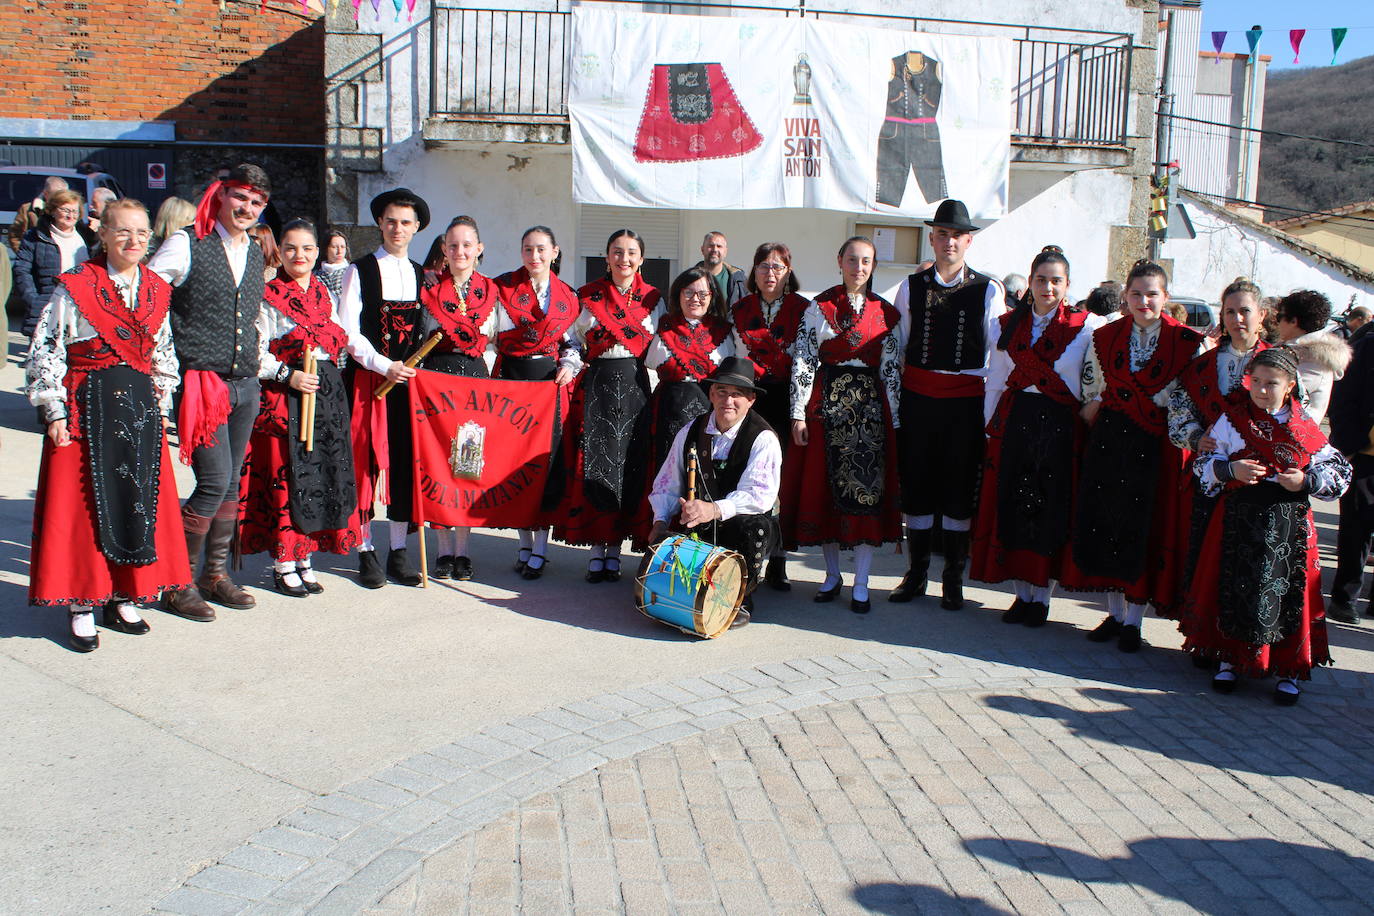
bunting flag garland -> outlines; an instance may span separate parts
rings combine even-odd
[[[393,4],[395,8],[395,18],[398,22],[404,5],[404,0],[393,0]]]
[[[1227,31],[1211,31],[1212,41],[1216,55],[1215,60],[1218,65],[1220,64],[1222,50],[1227,35]]]
[[[371,3],[376,19],[380,20],[380,6],[381,0],[371,0]]]
[[[359,17],[362,0],[352,0],[353,10],[353,18],[357,21]]]
[[[1300,63],[1300,47],[1306,33],[1306,29],[1294,29],[1290,31],[1290,43],[1295,53],[1294,64]]]
[[[1256,25],[1246,31],[1247,40],[1249,44],[1251,57],[1255,57],[1257,53],[1257,49],[1263,32],[1263,27]]]
[[[408,13],[407,17],[408,21],[413,21],[413,17],[416,0],[406,0],[406,2]]]
[[[1348,32],[1348,28],[1334,28],[1331,30],[1332,36],[1332,44],[1333,50],[1332,65],[1335,66],[1338,51]]]

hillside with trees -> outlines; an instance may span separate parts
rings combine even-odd
[[[1354,141],[1372,145],[1364,147],[1311,141],[1266,134],[1262,138],[1258,199],[1269,208],[1266,219],[1273,220],[1374,198],[1374,107],[1369,103],[1374,84],[1374,55],[1336,66],[1271,71],[1267,83],[1263,121],[1266,130]]]

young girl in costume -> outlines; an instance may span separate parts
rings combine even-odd
[[[644,497],[649,453],[649,381],[643,360],[660,318],[660,293],[638,273],[646,254],[642,238],[631,229],[619,229],[610,236],[606,246],[607,275],[582,287],[578,292],[582,312],[572,327],[584,369],[572,402],[566,440],[572,473],[568,497],[553,536],[567,543],[592,547],[586,578],[588,582],[618,581],[621,575],[620,558],[621,543],[630,533]]]
[[[831,602],[841,593],[840,549],[853,548],[856,562],[850,609],[858,614],[870,611],[868,581],[874,547],[901,538],[901,520],[897,508],[895,428],[900,377],[897,310],[869,290],[875,250],[869,238],[857,237],[847,240],[836,257],[844,282],[818,295],[805,312],[795,346],[791,388],[791,436],[799,456],[785,467],[780,498],[783,539],[789,548],[820,544],[823,548],[827,575],[814,601]]]
[[[1164,609],[1173,605],[1176,569],[1178,493],[1185,473],[1185,456],[1167,437],[1166,406],[1179,374],[1201,350],[1201,335],[1162,313],[1168,301],[1167,277],[1160,265],[1143,260],[1136,263],[1129,274],[1124,295],[1128,316],[1097,329],[1084,364],[1082,416],[1091,426],[1081,463],[1072,537],[1072,567],[1065,572],[1065,587],[1106,592],[1110,613],[1088,638],[1096,643],[1116,639],[1121,652],[1136,652],[1141,646],[1140,626],[1148,603]]]
[[[258,323],[262,407],[251,435],[241,490],[240,550],[244,555],[267,551],[272,555],[274,586],[281,593],[296,598],[324,591],[312,568],[312,555],[319,549],[345,555],[361,541],[349,417],[349,397],[340,371],[349,336],[338,320],[336,302],[314,269],[319,253],[317,232],[310,222],[294,219],[282,228],[280,272],[267,284]],[[302,417],[306,394],[314,397],[313,424]],[[305,372],[304,359],[307,348],[314,353],[315,371]],[[301,438],[302,423],[313,432],[309,447]]]
[[[987,582],[1013,581],[1016,599],[1001,618],[1006,623],[1037,627],[1047,622],[1051,592],[1063,573],[1083,431],[1080,417],[1082,365],[1096,329],[1106,323],[1102,317],[1073,309],[1068,301],[1069,265],[1060,247],[1048,246],[1032,260],[1028,296],[1000,318],[1001,331],[990,360],[983,406],[988,435],[977,522],[973,527],[972,578]]]
[[[1212,686],[1223,694],[1234,690],[1240,677],[1278,677],[1273,699],[1284,706],[1298,702],[1298,680],[1308,679],[1313,666],[1330,662],[1320,583],[1320,561],[1309,497],[1333,501],[1348,488],[1352,472],[1349,463],[1329,443],[1293,395],[1300,365],[1296,354],[1284,346],[1257,352],[1248,367],[1249,397],[1233,399],[1207,434],[1208,444],[1192,465],[1205,493],[1219,499],[1205,536],[1180,627],[1187,651],[1220,661]]]
[[[537,225],[525,231],[521,241],[521,268],[496,278],[500,300],[497,342],[497,376],[504,379],[526,381],[554,381],[559,387],[558,422],[553,433],[553,450],[541,507],[546,516],[536,528],[520,529],[515,571],[528,581],[541,578],[545,565],[552,515],[565,491],[567,464],[563,446],[562,425],[568,417],[570,385],[579,364],[570,328],[581,312],[576,292],[557,276],[562,255],[551,228]]]

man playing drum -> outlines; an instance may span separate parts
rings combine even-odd
[[[667,535],[670,522],[676,515],[678,525],[699,535],[702,540],[740,553],[746,562],[745,602],[731,628],[746,625],[753,602],[749,596],[761,581],[763,568],[779,537],[775,508],[781,479],[782,452],[778,436],[761,416],[750,410],[762,389],[756,384],[754,364],[745,358],[727,357],[707,381],[712,409],[678,432],[657,475],[649,498],[655,521],[649,539],[655,545]],[[695,461],[695,498],[687,499],[689,466]]]

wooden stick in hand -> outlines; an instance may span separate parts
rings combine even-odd
[[[435,331],[413,355],[405,360],[405,365],[410,368],[415,368],[442,339],[444,335],[442,331]],[[395,386],[395,382],[388,380],[378,388],[374,396],[378,399],[383,399]]]

